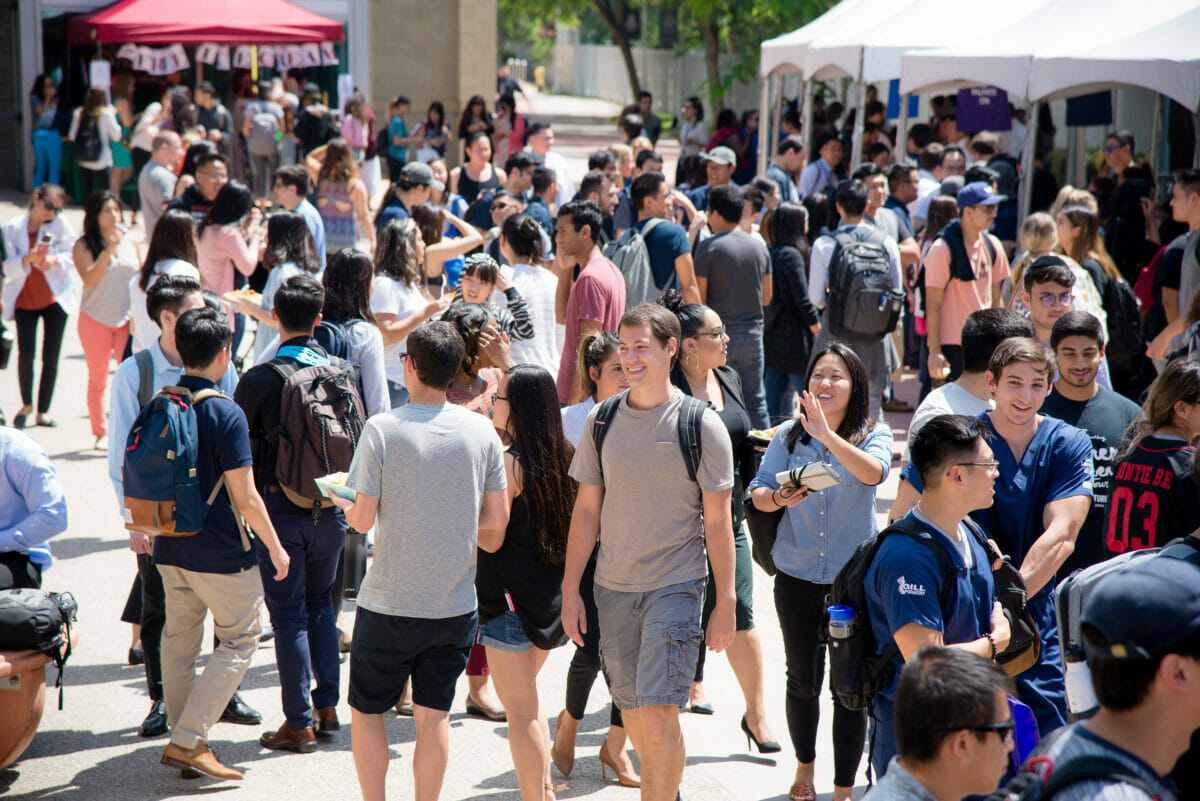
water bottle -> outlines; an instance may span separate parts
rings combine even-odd
[[[846,605],[832,605],[827,608],[829,619],[829,635],[835,639],[849,639],[854,633],[854,624],[855,612],[854,608]]]
[[[1068,654],[1065,663],[1065,681],[1066,697],[1070,720],[1074,721],[1084,717],[1099,706],[1099,700],[1096,694],[1091,678],[1091,673],[1082,654]]]

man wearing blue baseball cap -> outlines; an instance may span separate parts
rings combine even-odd
[[[1160,555],[1133,561],[1100,580],[1086,600],[1081,618],[1087,659],[1100,708],[1093,718],[1073,725],[1056,738],[1046,754],[1055,774],[1065,770],[1067,763],[1086,757],[1108,759],[1115,764],[1108,775],[1074,782],[1053,795],[1054,801],[1082,801],[1096,798],[1169,801],[1190,796],[1178,793],[1168,778],[1200,722],[1200,568],[1181,559]]]
[[[967,317],[977,310],[1002,307],[1001,284],[1009,275],[1009,262],[1000,241],[988,231],[996,217],[998,204],[1006,199],[985,182],[974,182],[964,186],[957,194],[959,217],[946,226],[931,246],[924,263],[927,332],[926,339],[928,376],[922,375],[922,397],[929,392],[933,379],[956,380],[963,371],[961,332]]]

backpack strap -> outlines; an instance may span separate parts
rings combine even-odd
[[[678,434],[680,446],[682,451],[689,481],[697,482],[697,474],[701,458],[701,429],[703,413],[708,408],[708,404],[689,395],[684,395],[678,422]]]
[[[227,493],[234,519],[241,538],[244,551],[249,551],[252,547],[244,520],[231,493]],[[219,397],[232,401],[227,394],[217,389],[205,388],[191,394],[192,405],[197,405],[206,400]],[[212,506],[221,490],[227,484],[223,473],[218,479],[206,501],[208,507]]]
[[[907,516],[895,521],[879,535],[901,533],[926,547],[935,557],[943,583],[939,588],[939,605],[945,607],[949,597],[950,590],[955,580],[966,573],[966,568],[961,568],[955,565],[947,548],[921,523],[913,518]]]
[[[1182,560],[1200,567],[1200,539],[1195,536],[1185,536],[1170,542],[1162,548],[1159,555]]]
[[[601,473],[603,473],[603,468],[601,456],[604,441],[607,436],[609,427],[621,400],[628,391],[609,397],[597,405],[597,410],[593,419],[592,436],[594,445],[597,455],[597,460],[601,467]]]
[[[1084,781],[1100,779],[1108,780],[1112,783],[1132,786],[1156,801],[1159,797],[1148,784],[1132,774],[1127,766],[1114,758],[1101,755],[1086,755],[1065,761],[1059,765],[1055,765],[1043,756],[1036,764],[1044,765],[1043,784],[1038,799],[1051,799],[1060,791],[1070,786]]]
[[[139,408],[144,407],[150,403],[154,396],[154,374],[152,354],[148,348],[134,353],[134,358],[138,371],[139,380],[137,394]]]

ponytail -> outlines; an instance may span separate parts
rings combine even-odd
[[[514,254],[532,264],[538,263],[547,255],[543,253],[542,227],[533,217],[526,213],[521,212],[507,217],[502,226],[501,233],[505,241]]]

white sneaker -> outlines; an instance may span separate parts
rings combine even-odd
[[[107,436],[103,436],[96,438],[94,449],[100,451],[107,451],[108,447],[108,441]]]

